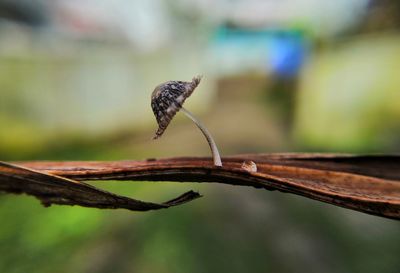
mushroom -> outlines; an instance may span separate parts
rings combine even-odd
[[[160,138],[179,109],[196,124],[206,138],[211,150],[215,167],[216,166],[222,166],[222,164],[219,152],[214,140],[208,130],[204,127],[202,123],[195,118],[194,115],[182,106],[184,102],[193,92],[200,82],[202,76],[197,76],[193,78],[191,82],[175,81],[168,81],[157,86],[152,93],[151,100],[151,106],[159,126],[153,138],[154,139]]]

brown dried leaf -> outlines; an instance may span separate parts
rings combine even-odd
[[[136,161],[98,162],[26,162],[21,164],[25,166],[49,173],[78,180],[138,180],[196,182],[214,182],[235,185],[253,186],[253,187],[292,193],[313,199],[362,212],[395,219],[400,219],[400,156],[369,156],[321,154],[252,154],[224,158],[224,167],[214,167],[210,158],[175,158],[156,160]],[[249,172],[248,162],[253,162]]]

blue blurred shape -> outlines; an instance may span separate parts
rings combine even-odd
[[[269,53],[269,63],[274,73],[275,73],[279,76],[287,77],[291,77],[296,76],[303,64],[307,56],[307,48],[306,43],[304,37],[300,32],[294,31],[290,31],[288,32],[284,32],[276,33],[268,46]]]
[[[229,58],[229,65],[237,66],[233,69],[229,67],[230,70],[239,71],[249,69],[257,69],[269,72],[279,77],[293,77],[298,73],[307,57],[308,47],[308,41],[304,33],[296,29],[260,29],[242,28],[227,26],[221,26],[216,30],[213,41],[213,47],[216,54],[215,59],[220,60],[219,64],[227,63],[225,59]]]

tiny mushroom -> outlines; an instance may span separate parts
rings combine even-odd
[[[159,126],[153,139],[159,138],[164,132],[175,115],[180,110],[196,124],[206,138],[212,152],[214,164],[216,166],[222,166],[221,159],[216,144],[208,130],[187,110],[182,106],[184,102],[193,92],[200,82],[202,76],[195,76],[191,82],[175,81],[168,81],[157,86],[154,90],[151,97],[151,106]]]
[[[257,172],[257,166],[255,162],[253,161],[247,160],[249,161],[244,161],[242,164],[241,168],[249,172]]]

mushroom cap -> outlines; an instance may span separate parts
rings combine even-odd
[[[161,84],[156,87],[152,93],[151,100],[151,106],[156,119],[159,126],[157,130],[153,139],[157,139],[162,135],[169,124],[177,112],[181,109],[184,102],[193,92],[200,82],[202,76],[195,76],[191,82],[175,81],[169,81]]]

